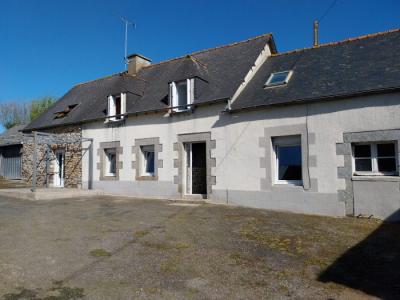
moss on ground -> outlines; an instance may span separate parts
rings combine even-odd
[[[111,253],[103,249],[95,249],[91,251],[90,250],[90,255],[94,257],[107,257],[111,256]]]
[[[169,243],[167,242],[157,242],[145,241],[141,244],[147,247],[155,249],[159,251],[165,251],[177,249],[185,249],[190,247],[190,245],[186,243],[182,242]]]
[[[150,233],[150,231],[148,230],[142,230],[134,232],[134,237],[139,238],[143,237]]]
[[[31,289],[21,288],[17,291],[13,293],[9,293],[2,296],[1,300],[78,300],[84,298],[84,288],[74,288],[62,286],[62,282],[61,284],[57,284],[50,289],[46,291],[39,289],[35,290]]]

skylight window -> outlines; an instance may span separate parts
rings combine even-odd
[[[264,86],[267,87],[279,86],[282,85],[287,84],[290,79],[290,78],[292,75],[293,71],[285,71],[281,72],[276,72],[271,74]]]

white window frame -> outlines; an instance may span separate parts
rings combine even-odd
[[[140,146],[141,156],[142,163],[141,164],[141,176],[149,176],[154,177],[155,175],[155,169],[156,167],[155,162],[156,164],[155,158],[156,160],[155,153],[155,145],[142,145],[144,146]],[[153,152],[153,163],[154,169],[152,173],[146,171],[147,169],[147,162],[146,153],[151,153],[149,152]]]
[[[113,95],[109,95],[108,98],[107,117],[106,122],[111,121],[119,121],[123,119],[124,119],[126,111],[126,93],[120,93],[122,94]],[[117,118],[116,113],[116,100],[119,96],[121,103],[121,112],[119,118]]]
[[[293,72],[293,70],[286,70],[288,71],[284,71],[271,73],[268,79],[264,85],[265,88],[280,86],[285,85],[287,84],[292,76]],[[284,73],[288,73],[284,81],[283,82],[275,83],[271,83],[272,80],[275,75],[283,74]]]
[[[111,177],[115,177],[116,175],[117,166],[117,162],[116,149],[114,148],[106,148],[108,149],[104,149],[105,155],[105,165],[104,176]],[[115,173],[110,172],[111,166],[110,154],[114,154],[115,160]]]
[[[302,186],[303,184],[303,180],[279,180],[279,155],[278,148],[281,147],[300,146],[300,154],[302,159],[302,150],[301,135],[296,135],[294,136],[283,136],[275,137],[272,139],[272,143],[273,149],[275,165],[274,176],[274,184],[281,185],[287,185]],[[302,178],[303,176],[303,161],[301,166]]]
[[[171,107],[174,112],[181,112],[190,110],[190,106],[193,102],[194,96],[194,80],[192,77],[191,79],[187,79],[182,81],[172,82],[170,84],[170,105]],[[186,88],[187,96],[186,103],[185,107],[179,106],[179,102],[177,89],[177,85],[183,82],[186,81]]]
[[[381,142],[372,142],[352,143],[352,171],[353,175],[358,176],[394,176],[398,175],[398,160],[397,158],[398,154],[397,143],[394,141],[385,141]],[[380,172],[378,169],[378,158],[395,158],[396,170],[392,172]],[[377,144],[393,144],[395,148],[394,156],[382,156],[378,157],[377,148]],[[355,163],[356,159],[371,159],[371,165],[372,171],[356,171],[355,167]],[[371,150],[371,157],[355,157],[355,151],[354,149],[356,145],[369,145]]]

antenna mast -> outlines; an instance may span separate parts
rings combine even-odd
[[[128,26],[131,25],[132,25],[135,30],[136,28],[136,23],[128,20],[129,19],[123,18],[125,17],[120,17],[121,21],[125,23],[125,36],[124,53],[124,58],[125,70],[127,70],[128,64],[127,58],[128,44]]]

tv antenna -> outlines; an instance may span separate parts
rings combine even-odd
[[[129,20],[121,16],[120,17],[121,21],[125,23],[125,37],[124,52],[124,56],[125,70],[127,69],[128,65],[127,57],[128,45],[128,27],[131,26],[135,29],[136,29],[136,23]]]

